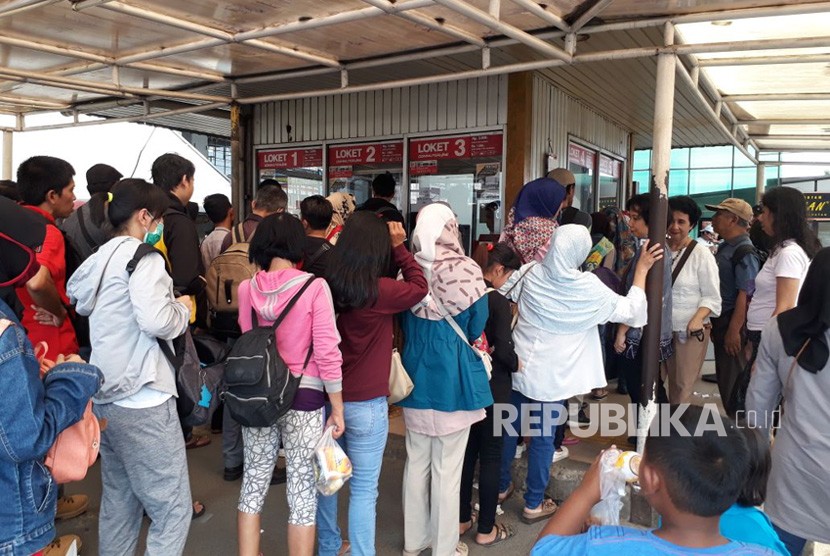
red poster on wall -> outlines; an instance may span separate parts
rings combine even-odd
[[[502,152],[503,139],[501,134],[487,134],[483,135],[416,139],[410,140],[410,161],[422,161],[452,159],[463,159],[501,156]]]
[[[568,148],[568,157],[569,163],[577,165],[586,168],[593,169],[594,167],[595,153],[587,148],[571,143]]]
[[[403,159],[403,141],[366,144],[336,145],[328,147],[328,163],[335,166],[384,164],[400,164]]]
[[[601,155],[599,160],[600,166],[600,175],[610,176],[617,179],[620,175],[621,169],[621,163],[618,161],[608,157]]]
[[[342,166],[329,166],[328,173],[328,178],[351,178],[353,175],[353,167],[349,165]]]
[[[411,161],[409,165],[409,173],[411,176],[437,174],[438,172],[438,164],[436,160],[428,160],[426,161]]]
[[[322,147],[310,147],[312,148],[269,150],[258,151],[257,155],[258,169],[277,169],[298,168],[321,167],[323,155]]]

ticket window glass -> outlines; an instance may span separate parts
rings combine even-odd
[[[403,141],[392,141],[394,142],[332,145],[328,147],[328,193],[343,192],[354,194],[356,205],[361,205],[373,196],[371,184],[376,176],[389,172],[393,177],[397,185],[394,197],[391,202],[405,213],[406,190],[403,181]]]
[[[324,195],[322,147],[313,147],[309,148],[269,150],[257,151],[257,163],[259,183],[264,179],[271,178],[277,180],[286,192],[288,196],[288,212],[296,215],[300,215],[300,204],[303,199],[312,195]]]
[[[596,163],[596,152],[576,144],[570,143],[568,151],[568,169],[575,175],[575,192],[573,206],[591,214],[595,210],[594,179]]]
[[[619,205],[618,194],[621,185],[622,167],[622,162],[604,155],[600,155],[599,160],[599,204],[598,209],[601,210],[610,207],[614,207]]]
[[[501,228],[502,212],[500,204],[503,140],[501,133],[419,139],[412,139],[409,144],[410,210],[409,226],[414,227],[416,213],[426,205],[436,202],[446,202],[457,215],[463,246],[467,252],[471,252],[473,242],[483,235],[498,234]]]

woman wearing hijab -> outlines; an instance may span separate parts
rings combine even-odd
[[[830,394],[830,318],[830,247],[819,251],[810,266],[799,295],[796,307],[780,314],[765,326],[746,401],[748,415],[757,416],[757,425],[768,433],[775,420],[773,415],[782,396],[784,400],[780,426],[772,450],[772,469],[769,481],[765,509],[781,539],[793,555],[800,554],[807,540],[830,544],[830,514],[826,510],[830,504],[830,436],[827,432],[827,424],[830,420],[830,406],[827,401]]]
[[[485,284],[480,267],[465,254],[459,239],[458,223],[451,209],[442,203],[426,205],[419,213],[412,240],[413,252],[426,277],[429,287],[428,295],[404,315],[402,324],[406,341],[401,359],[414,384],[413,392],[398,404],[404,408],[407,456],[403,482],[404,528],[404,555],[415,556],[431,545],[434,556],[467,555],[468,547],[459,541],[459,504],[461,475],[470,426],[485,418],[485,408],[493,404],[487,373],[481,359],[469,343],[482,336],[488,317],[488,304]]]
[[[544,255],[544,251],[557,227],[557,219],[566,194],[565,188],[555,180],[547,177],[534,180],[524,185],[508,215],[507,223],[499,240],[508,243],[520,256],[524,264],[535,260],[540,261]]]
[[[326,238],[332,245],[336,244],[345,223],[355,210],[356,206],[353,194],[342,192],[336,192],[326,197],[333,207],[333,214],[331,222],[326,232]]]
[[[505,435],[500,489],[502,501],[513,493],[510,470],[520,432],[526,427],[530,430],[530,441],[525,506],[521,516],[522,522],[533,523],[547,518],[558,509],[553,501],[544,497],[554,450],[554,427],[549,427],[552,418],[556,424],[567,417],[566,402],[568,398],[606,385],[598,326],[607,322],[620,322],[635,327],[643,326],[647,319],[647,304],[644,290],[646,275],[654,262],[662,257],[663,248],[659,245],[650,248],[645,244],[634,272],[633,284],[627,296],[619,296],[602,283],[597,275],[579,270],[593,245],[588,230],[581,225],[564,225],[556,231],[544,260],[530,269],[524,279],[519,304],[519,318],[514,333],[515,349],[523,367],[513,375],[512,402],[520,416],[528,420],[521,428],[517,418]],[[521,406],[533,404],[529,412]]]

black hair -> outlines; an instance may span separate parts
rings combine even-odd
[[[0,180],[0,196],[4,197],[16,202],[21,202],[22,198],[18,189],[17,185],[14,181],[10,180]]]
[[[749,467],[749,453],[744,436],[731,419],[712,409],[705,412],[703,406],[685,405],[662,406],[661,411],[670,410],[673,417],[672,421],[659,414],[654,420],[660,423],[677,422],[686,430],[680,430],[671,423],[670,430],[660,430],[659,434],[647,437],[645,450],[644,461],[659,472],[673,506],[681,511],[702,517],[714,517],[721,514],[734,504],[743,488]],[[676,414],[685,407],[685,411],[680,415]]]
[[[288,203],[288,195],[279,185],[267,184],[258,188],[254,201],[254,205],[257,210],[263,210],[269,213],[275,213],[281,210],[286,210]]]
[[[794,240],[805,252],[811,260],[821,248],[821,244],[818,238],[811,228],[807,219],[805,198],[801,191],[790,187],[782,186],[773,188],[766,192],[762,200],[762,206],[767,207],[774,216],[774,245],[773,252],[779,248],[787,240]]]
[[[300,206],[301,218],[306,221],[311,229],[317,231],[322,230],[326,230],[330,224],[333,216],[333,206],[326,198],[320,195],[312,195],[302,200]]]
[[[285,259],[295,264],[301,263],[303,256],[303,248],[305,240],[305,234],[300,220],[291,214],[283,213],[278,213],[267,216],[259,223],[249,246],[249,260],[263,270],[267,270],[270,266],[273,259],[278,258]]]
[[[271,178],[267,178],[259,182],[258,187],[261,188],[268,186],[276,186],[280,188],[282,188],[282,186],[278,180]]]
[[[670,212],[677,211],[687,215],[690,223],[692,227],[696,226],[702,215],[702,211],[694,199],[689,196],[673,196],[668,199],[669,209]]]
[[[378,197],[388,198],[394,196],[396,187],[396,183],[394,178],[390,172],[386,172],[375,177],[372,182],[372,186],[373,194]]]
[[[193,178],[195,171],[195,167],[192,162],[179,155],[171,153],[167,153],[158,157],[154,162],[152,166],[151,172],[154,184],[171,193],[181,182],[183,177],[189,179]]]
[[[745,479],[743,487],[737,499],[738,504],[745,507],[753,507],[762,505],[765,501],[768,480],[772,465],[769,447],[762,437],[759,430],[747,427],[744,422],[741,430],[744,435],[749,455],[749,469]]]
[[[106,228],[109,224],[106,213],[106,204],[108,200],[108,192],[100,192],[92,195],[86,205],[91,220],[95,226],[102,229]]]
[[[756,219],[749,227],[749,235],[751,241],[756,248],[764,253],[769,254],[774,246],[774,240],[764,232],[763,227],[760,221]]]
[[[521,266],[521,260],[519,256],[507,242],[498,242],[488,252],[486,263],[482,270],[485,272],[498,264],[500,264],[507,269],[514,270],[518,270]]]
[[[212,223],[216,224],[220,223],[226,219],[232,206],[230,201],[226,195],[219,193],[215,194],[211,194],[204,198],[203,205],[205,212]]]
[[[111,191],[112,197],[107,210],[108,217],[113,229],[117,232],[123,231],[131,217],[138,211],[145,209],[156,219],[161,218],[169,205],[169,200],[166,194],[160,188],[141,179],[129,178],[121,180],[114,185]]]
[[[60,195],[63,189],[70,185],[75,174],[74,168],[66,161],[55,157],[47,156],[35,156],[26,160],[17,169],[17,189],[24,203],[35,206],[42,204],[46,199],[49,192],[54,191]]]
[[[646,193],[642,193],[632,196],[626,203],[626,210],[630,211],[635,208],[648,227],[649,223],[650,212],[650,194]]]
[[[358,210],[347,220],[335,246],[331,251],[326,272],[326,278],[331,290],[336,310],[358,309],[371,306],[377,301],[379,280],[388,273],[391,257],[391,242],[386,221],[371,212]]]

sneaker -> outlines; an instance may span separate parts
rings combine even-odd
[[[521,459],[522,456],[526,450],[526,448],[524,444],[518,444],[516,449],[516,453],[515,454],[514,459]]]
[[[565,459],[569,458],[569,451],[567,447],[562,446],[562,447],[556,450],[552,459],[552,463],[556,463]]]
[[[225,467],[223,476],[224,480],[230,482],[235,481],[241,478],[243,474],[243,465],[239,465],[232,468]]]
[[[77,556],[82,543],[80,537],[76,535],[65,535],[57,538],[41,551],[42,556]]]
[[[56,520],[70,519],[78,516],[87,511],[89,503],[88,497],[87,495],[79,494],[80,495],[65,496],[58,499],[57,504]]]

